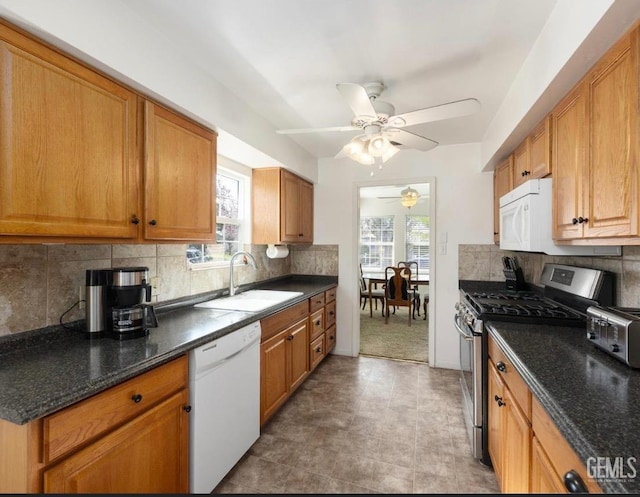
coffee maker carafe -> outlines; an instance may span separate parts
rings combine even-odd
[[[107,336],[120,340],[140,337],[148,335],[150,328],[157,327],[157,319],[153,307],[147,303],[151,300],[151,288],[147,267],[118,268],[87,270],[86,275],[86,323],[88,336]]]

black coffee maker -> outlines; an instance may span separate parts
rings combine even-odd
[[[149,329],[157,326],[157,319],[153,308],[150,304],[152,286],[149,284],[148,267],[124,267],[107,269],[91,269],[86,271],[86,332],[91,337],[107,336],[120,340],[141,337],[149,334]]]

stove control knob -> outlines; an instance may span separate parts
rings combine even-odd
[[[595,333],[591,331],[588,331],[587,334],[587,338],[591,340],[594,340],[596,337]]]
[[[618,352],[619,352],[619,348],[618,344],[611,344],[610,347],[611,351],[615,353]]]

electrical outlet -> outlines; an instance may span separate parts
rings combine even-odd
[[[156,276],[150,278],[150,283],[152,287],[152,296],[157,296],[159,293],[159,285],[160,281],[158,276]]]
[[[79,285],[78,300],[79,301],[78,308],[81,310],[85,309],[85,307],[86,301],[85,303],[86,295],[86,287],[82,284],[80,287]]]

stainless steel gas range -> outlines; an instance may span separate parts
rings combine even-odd
[[[506,285],[496,282],[460,281],[460,298],[455,307],[455,326],[460,335],[460,357],[461,371],[460,380],[466,423],[474,457],[487,465],[491,464],[488,452],[488,433],[487,364],[488,352],[486,326],[487,321],[501,321],[540,325],[585,327],[587,307],[594,305],[611,305],[613,301],[613,273],[582,267],[546,263],[540,279],[540,287],[523,290],[507,290]]]

